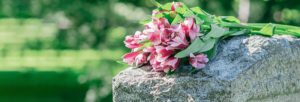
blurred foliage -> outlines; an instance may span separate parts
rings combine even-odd
[[[16,86],[12,88],[16,89],[6,96],[12,98],[14,97],[8,95],[14,95],[24,101],[39,101],[43,100],[58,101],[75,101],[69,98],[70,93],[65,93],[70,90],[60,89],[64,86],[57,86],[57,90],[49,93],[49,97],[43,96],[40,98],[34,97],[33,91],[39,94],[47,94],[47,90],[43,93],[39,91],[35,86],[44,87],[45,80],[49,80],[50,86],[54,83],[63,83],[68,80],[77,87],[73,91],[78,91],[78,98],[89,102],[100,101],[112,101],[111,81],[113,76],[128,66],[116,63],[116,60],[120,59],[122,55],[130,50],[124,47],[123,41],[126,35],[133,34],[136,30],[140,30],[144,27],[137,22],[151,17],[151,12],[155,7],[150,0],[0,0],[0,73],[5,73],[0,78],[8,78],[13,81],[9,83]],[[248,22],[260,22],[264,23],[271,22],[287,24],[300,26],[300,1],[296,0],[250,0],[250,13]],[[162,3],[177,1],[181,1],[192,7],[197,5],[212,14],[226,16],[238,16],[239,4],[242,0],[156,0]],[[20,88],[28,86],[28,89],[23,91],[33,90],[32,94],[26,93],[15,94]],[[55,78],[64,73],[72,73],[70,78],[63,79]],[[0,82],[0,91],[6,89],[8,86],[1,86],[4,82]],[[28,82],[21,81],[27,78],[33,78]],[[46,76],[44,79],[36,77],[36,75]],[[30,94],[27,96],[22,96],[22,94]],[[43,74],[48,71],[51,74]],[[53,93],[59,93],[55,97]],[[30,84],[31,81],[36,84]],[[48,88],[52,90],[56,88]],[[0,98],[5,100],[5,98],[1,97]]]

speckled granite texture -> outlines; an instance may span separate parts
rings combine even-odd
[[[255,35],[250,37],[235,37],[229,40],[221,41],[218,45],[216,54],[207,65],[207,67],[194,74],[190,74],[182,69],[189,69],[189,66],[181,67],[182,71],[169,76],[165,76],[161,73],[157,72],[150,72],[145,69],[133,69],[129,68],[119,73],[113,80],[113,97],[115,102],[141,102],[139,101],[148,102],[218,102],[222,101],[229,102],[242,102],[246,101],[255,102],[280,102],[284,101],[295,102],[300,102],[300,39],[289,36],[280,36],[276,35],[272,37],[264,37]]]

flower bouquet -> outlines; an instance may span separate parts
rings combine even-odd
[[[268,23],[270,24],[253,23],[243,24],[236,18],[232,16],[216,16],[208,13],[198,7],[189,8],[184,4],[180,2],[176,2],[168,3],[163,5],[155,1],[152,2],[158,7],[153,10],[152,16],[150,19],[140,22],[145,25],[144,31],[138,31],[133,35],[126,36],[124,43],[127,48],[131,49],[133,51],[123,56],[123,61],[134,67],[151,66],[152,70],[158,72],[158,71],[167,73],[169,76],[180,64],[189,64],[193,66],[193,70],[203,68],[214,55],[216,48],[216,43],[228,37],[246,35],[252,35],[254,34],[266,36],[273,36],[274,34],[283,35],[292,35],[300,38],[300,27]]]

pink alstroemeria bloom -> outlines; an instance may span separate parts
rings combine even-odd
[[[147,53],[155,52],[155,47],[145,47],[143,50],[143,52],[149,52]]]
[[[126,54],[123,58],[123,62],[125,62],[129,64],[129,65],[133,65],[133,62],[134,64],[136,57],[141,53],[138,51],[134,52],[133,52]]]
[[[151,40],[151,44],[155,45],[159,45],[160,43],[164,42],[164,43],[168,41],[168,38],[170,34],[170,31],[168,30],[170,27],[170,25],[167,19],[163,18],[158,19],[154,18],[153,18],[152,22],[145,24],[146,27],[144,31],[142,32],[148,35],[148,39]]]
[[[147,35],[144,35],[146,34],[139,32],[141,31],[138,31],[134,34],[136,35],[132,35],[126,36],[126,37],[124,42],[126,47],[130,49],[134,49],[139,47],[143,45],[144,44],[139,43],[146,40],[147,40]]]
[[[200,29],[200,26],[198,25],[194,25],[191,29],[189,33],[189,38],[190,36],[191,41],[195,41],[193,40],[198,36],[203,36],[203,34],[199,33]]]
[[[162,71],[161,63],[163,62],[159,62],[157,59],[157,55],[158,56],[156,52],[152,52],[151,54],[150,52],[149,60],[150,64],[152,67],[152,71],[156,72],[161,71]]]
[[[153,32],[149,32],[148,35],[149,33],[148,39],[151,40],[151,44],[156,45],[160,44],[161,43],[160,36],[161,36],[159,31],[155,31]]]
[[[187,41],[185,33],[181,30],[181,26],[179,24],[177,25],[173,25],[170,30],[173,32],[171,36],[171,41],[168,42],[169,47],[168,45],[167,48],[168,49],[170,50],[175,49],[182,49],[186,48],[189,44],[189,42]]]
[[[155,45],[157,55],[156,58],[157,61],[162,62],[163,62],[171,56],[174,52],[173,50],[169,50],[165,47],[160,45],[156,46]]]
[[[181,7],[183,6],[179,3],[174,3],[174,1],[172,7],[171,5],[171,10],[174,11],[175,11],[176,7]]]
[[[154,52],[151,52],[149,56],[149,61],[151,65],[154,65],[156,61],[156,58],[157,54],[154,50]]]
[[[138,39],[133,35],[129,35],[128,37],[127,35],[124,42],[126,47],[130,49],[132,49],[142,46],[142,44],[138,44],[139,40],[140,39]]]
[[[136,66],[141,66],[143,64],[147,63],[147,53],[142,53],[138,55],[137,55],[135,59],[135,62],[134,62]]]
[[[192,64],[193,67],[198,68],[204,68],[206,63],[207,63],[209,59],[208,59],[206,55],[200,53],[196,55],[195,55],[191,53],[190,56],[189,60],[190,64]]]
[[[187,27],[183,29],[186,31],[187,34],[189,30],[193,27],[195,23],[194,22],[194,18],[185,18],[183,24],[184,27]]]
[[[150,65],[151,65],[153,69],[152,71],[164,71],[162,70],[166,67],[165,63],[167,60],[174,52],[173,50],[167,50],[166,47],[165,47],[161,45],[156,45],[158,46],[153,46],[155,47],[155,51],[151,52],[149,58]],[[150,49],[152,50],[154,49],[152,48]],[[151,48],[147,48],[149,49]]]
[[[166,73],[171,69],[172,72],[176,69],[179,64],[180,60],[179,58],[178,58],[173,57],[169,58],[163,62],[156,61],[152,64],[153,70],[151,70],[157,72],[162,71]]]
[[[190,37],[191,41],[193,41],[197,36],[201,36],[204,34],[199,33],[200,29],[200,26],[195,24],[194,18],[185,18],[183,25],[182,23],[181,25],[183,32]]]
[[[164,61],[165,66],[164,64],[163,70],[166,74],[170,69],[170,67],[172,72],[176,69],[179,64],[180,60],[181,59],[173,57],[168,59],[167,59],[165,63]]]
[[[144,31],[142,32],[148,35],[148,39],[152,41],[150,42],[154,45],[157,45],[161,43],[160,40],[160,35],[161,37],[160,32],[160,30],[159,30],[157,25],[152,22],[145,24],[146,27]]]
[[[167,45],[170,40],[171,42],[171,37],[173,32],[170,28],[170,25],[165,25],[167,26],[161,27],[160,31],[161,29],[161,43],[165,45]]]
[[[161,63],[163,62],[153,61],[155,62],[151,65],[153,69],[151,70],[155,72],[163,71],[163,67],[161,67]]]

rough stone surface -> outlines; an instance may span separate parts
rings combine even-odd
[[[253,102],[295,102],[300,101],[300,40],[290,36],[282,36],[264,37],[255,35],[250,37],[236,37],[229,40],[223,41],[218,44],[216,56],[211,59],[206,68],[194,74],[190,74],[184,70],[190,68],[187,66],[179,68],[180,72],[174,74],[170,76],[164,76],[164,74],[157,72],[150,72],[145,69],[133,69],[129,68],[119,73],[113,80],[113,97],[115,102],[125,102],[140,101],[151,102],[155,101],[162,102],[216,102],[214,101],[242,102],[246,101]]]

